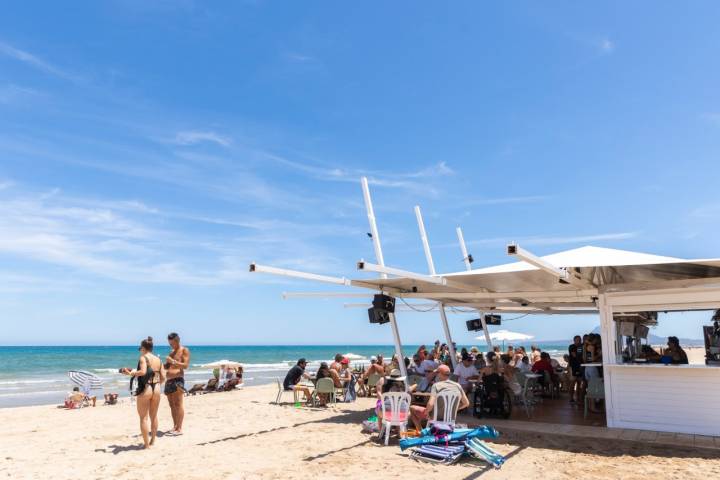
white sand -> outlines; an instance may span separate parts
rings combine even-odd
[[[0,439],[0,478],[71,478],[75,479],[142,478],[162,479],[241,478],[367,478],[380,479],[396,477],[457,479],[476,478],[485,467],[479,461],[465,461],[460,465],[449,467],[415,463],[401,453],[395,439],[388,448],[375,443],[374,437],[361,432],[360,422],[369,415],[374,400],[361,398],[358,402],[325,409],[308,409],[271,405],[276,389],[272,386],[260,386],[239,391],[187,398],[186,435],[179,437],[164,437],[150,450],[141,450],[136,412],[129,403],[70,411],[48,406],[1,409],[0,416],[3,433]],[[485,472],[480,479],[527,478],[608,479],[623,478],[709,478],[720,473],[720,460],[716,450],[669,450],[662,447],[603,440],[580,440],[567,437],[513,434],[503,436],[494,448],[510,457],[502,470]],[[168,406],[164,400],[160,410],[161,431],[171,426]]]

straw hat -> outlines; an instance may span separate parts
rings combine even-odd
[[[389,379],[396,381],[403,381],[407,378],[403,376],[402,377],[400,370],[398,369],[394,369],[390,372]]]

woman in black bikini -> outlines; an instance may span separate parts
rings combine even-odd
[[[121,372],[134,378],[137,383],[137,387],[135,391],[137,411],[140,419],[140,427],[145,449],[153,445],[157,434],[158,424],[157,415],[161,397],[161,391],[160,384],[165,381],[165,370],[160,358],[152,354],[153,346],[152,336],[142,341],[139,349],[141,353],[136,370],[122,369]]]

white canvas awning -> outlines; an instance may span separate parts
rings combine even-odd
[[[584,288],[560,281],[546,271],[525,261],[515,262],[467,271],[440,275],[407,277],[379,278],[352,280],[353,285],[387,291],[395,295],[408,298],[424,298],[438,301],[448,305],[466,305],[481,309],[493,309],[534,313],[571,313],[596,312],[595,299],[600,291],[614,291],[626,289],[651,289],[708,284],[720,284],[720,259],[689,260],[615,249],[587,246],[561,252],[538,258],[558,268],[566,270],[584,284]]]

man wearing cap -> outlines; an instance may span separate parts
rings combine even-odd
[[[415,405],[411,407],[411,418],[416,429],[422,429],[421,422],[428,419],[430,414],[436,405],[437,399],[437,395],[441,392],[448,390],[456,392],[459,396],[460,400],[457,411],[463,410],[468,407],[470,403],[462,387],[456,382],[450,380],[450,370],[448,366],[444,365],[440,365],[435,371],[435,375],[436,381],[431,388],[430,395],[427,405],[423,407]]]
[[[284,390],[289,391],[302,392],[305,396],[306,400],[310,400],[312,396],[311,392],[307,387],[299,385],[298,384],[302,378],[310,378],[308,374],[304,372],[307,365],[307,362],[305,358],[300,358],[295,366],[292,367],[288,372],[284,380],[283,385]]]

